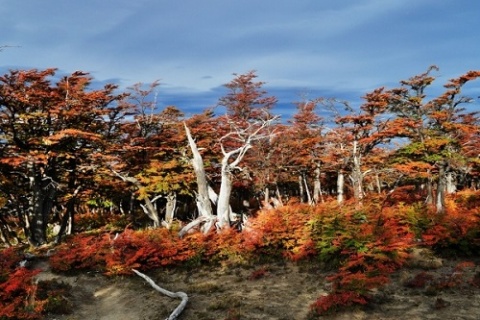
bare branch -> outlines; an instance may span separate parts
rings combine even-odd
[[[144,279],[157,291],[169,297],[174,298],[180,298],[181,302],[177,307],[170,315],[166,320],[174,320],[178,318],[178,317],[185,308],[187,303],[188,303],[188,296],[186,293],[182,292],[175,292],[175,293],[162,288],[155,283],[151,278],[140,272],[134,269],[132,269],[133,272]]]

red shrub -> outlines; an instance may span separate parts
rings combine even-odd
[[[310,306],[315,315],[323,315],[333,313],[345,308],[350,307],[356,305],[364,305],[368,303],[368,299],[360,294],[356,292],[352,291],[345,291],[341,292],[337,292],[318,298],[316,302]]]
[[[130,274],[132,268],[146,269],[178,264],[191,258],[195,255],[195,251],[191,250],[186,240],[179,239],[176,235],[165,229],[134,231],[127,229],[122,234],[114,235],[108,233],[93,235],[78,234],[59,247],[50,259],[50,263],[53,270],[62,271],[77,269],[91,269],[101,271],[108,275],[123,274]]]
[[[42,304],[35,302],[35,297],[36,285],[32,278],[41,271],[37,270],[29,270],[23,267],[19,267],[19,263],[22,258],[19,249],[11,247],[0,252],[0,319],[38,319],[42,310]]]

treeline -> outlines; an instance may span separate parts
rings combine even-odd
[[[275,114],[276,98],[268,94],[254,72],[238,75],[226,86],[228,93],[217,101],[227,112],[218,116],[211,108],[187,118],[178,106],[170,106],[158,111],[154,97],[158,82],[147,85],[138,84],[121,92],[115,84],[109,84],[100,89],[91,89],[92,77],[80,71],[58,79],[55,69],[39,70],[12,70],[0,78],[0,238],[6,246],[27,241],[36,246],[50,242],[48,229],[53,223],[57,226],[55,242],[75,228],[75,214],[90,211],[99,211],[124,215],[133,223],[142,223],[142,216],[155,227],[170,227],[176,218],[185,222],[198,221],[207,231],[214,226],[241,225],[246,215],[254,214],[258,208],[278,207],[293,202],[319,203],[333,200],[339,203],[351,200],[360,206],[369,198],[381,197],[385,204],[396,200],[395,191],[403,188],[410,197],[435,207],[437,213],[445,212],[445,196],[459,189],[479,188],[480,136],[478,113],[463,107],[473,99],[462,95],[462,87],[480,76],[480,71],[470,71],[445,83],[443,94],[427,99],[429,88],[434,84],[436,67],[430,67],[426,72],[401,82],[397,88],[379,88],[365,94],[362,104],[356,109],[344,100],[323,97],[294,103],[296,110],[291,119],[282,119]],[[320,114],[330,110],[331,118],[322,118]]]

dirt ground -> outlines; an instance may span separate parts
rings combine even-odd
[[[310,265],[300,265],[292,263],[282,264],[273,263],[252,267],[216,268],[211,269],[204,267],[198,270],[175,270],[169,269],[146,272],[157,284],[171,291],[182,291],[188,293],[189,301],[179,320],[267,319],[276,320],[307,320],[309,307],[319,296],[328,294],[329,283],[325,279],[327,272],[317,270]],[[403,269],[394,275],[390,284],[374,293],[375,303],[369,308],[356,308],[323,318],[332,320],[371,319],[440,319],[444,320],[465,319],[480,320],[480,288],[471,285],[469,281],[480,272],[480,266],[478,262],[465,273],[454,272],[454,267],[460,261],[446,261],[441,268],[426,271],[418,268]],[[156,291],[139,276],[107,278],[97,273],[83,273],[73,276],[60,275],[51,273],[45,261],[36,266],[45,270],[38,280],[55,279],[71,284],[72,294],[68,299],[73,305],[74,313],[67,315],[48,315],[45,319],[68,320],[99,320],[166,319],[178,304],[179,300],[169,298]],[[417,288],[406,285],[416,276],[423,273],[432,283],[454,278],[461,279],[453,288],[432,289],[428,284]]]

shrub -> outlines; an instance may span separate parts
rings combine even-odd
[[[38,319],[42,310],[42,305],[35,303],[34,294],[35,296],[36,286],[32,278],[41,271],[37,270],[31,270],[19,266],[19,263],[22,259],[20,248],[11,247],[0,251],[0,319]]]

